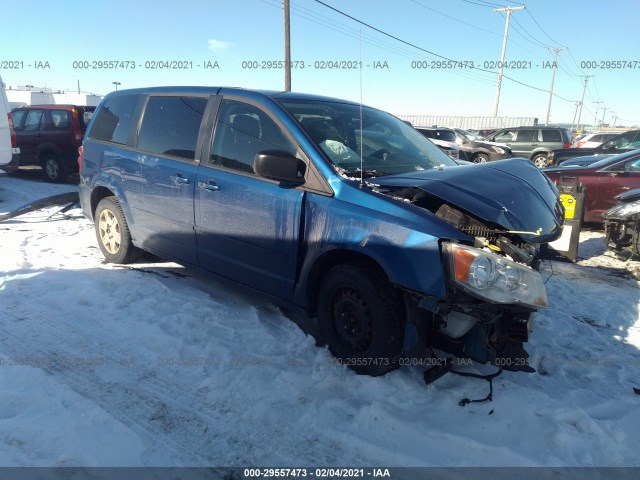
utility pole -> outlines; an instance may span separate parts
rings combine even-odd
[[[612,116],[612,120],[610,126],[611,128],[615,128],[615,122],[617,118],[617,115],[612,110],[611,114]]]
[[[574,130],[575,122],[578,110],[578,108],[581,104],[580,102],[576,102],[575,104],[576,108],[575,110],[573,119],[571,127],[571,131],[573,131]]]
[[[561,48],[557,47],[552,49],[550,47],[549,50],[555,51],[555,55],[553,65],[553,69],[551,83],[551,88],[550,86],[548,105],[546,117],[545,125],[549,125],[550,112],[553,94],[554,84],[557,67],[557,63],[558,57],[559,52],[567,48]]]
[[[592,103],[596,104],[596,107],[594,119],[594,129],[597,129],[597,117],[599,105],[600,104],[605,103],[602,101],[595,101]]]
[[[524,5],[517,7],[510,7],[494,8],[493,12],[506,12],[506,18],[504,35],[500,61],[495,102],[494,108],[493,117],[497,117],[500,96],[503,73],[503,69],[508,37],[509,22],[511,14],[515,11],[525,9]]]
[[[290,37],[290,0],[284,0],[284,31],[285,65],[285,85],[284,89],[288,92],[291,91],[291,60]]]
[[[580,124],[583,105],[588,81],[589,78],[593,77],[593,75],[584,75],[584,86],[582,96],[580,103],[580,108],[579,112],[577,126],[579,130],[580,128]]]
[[[607,109],[607,107],[604,107],[603,113],[601,121],[601,125],[604,126],[604,120]]]

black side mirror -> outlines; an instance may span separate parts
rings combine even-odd
[[[282,150],[265,150],[257,153],[254,160],[254,170],[257,175],[264,178],[276,181],[297,185],[302,185],[305,181],[306,164],[290,153]]]

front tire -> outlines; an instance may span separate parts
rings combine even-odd
[[[376,269],[362,265],[345,264],[333,267],[324,278],[319,292],[317,309],[319,329],[323,341],[338,360],[360,374],[378,376],[398,368],[397,360],[401,353],[404,339],[405,309],[401,296],[392,286],[384,275]]]
[[[481,153],[477,153],[473,158],[473,162],[478,163],[485,163],[489,161],[489,157],[485,154]]]
[[[539,155],[535,155],[532,159],[532,161],[536,167],[540,169],[548,167],[547,166],[547,158],[546,154],[537,154]]]
[[[141,250],[134,246],[131,237],[127,222],[121,207],[115,197],[111,196],[102,199],[97,206],[94,216],[95,228],[96,234],[100,248],[105,258],[108,263],[125,264],[134,262],[142,254]]]
[[[50,153],[45,155],[42,161],[42,167],[48,180],[54,183],[62,183],[67,177],[63,164],[59,157],[56,154]]]

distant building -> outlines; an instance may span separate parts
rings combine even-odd
[[[20,86],[14,87],[6,85],[5,89],[8,101],[11,108],[28,105],[47,104],[68,104],[86,106],[97,106],[103,97],[95,94],[59,91],[54,91],[49,88],[45,88],[29,86]]]

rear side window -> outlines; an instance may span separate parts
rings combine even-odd
[[[537,141],[538,139],[538,130],[536,129],[524,129],[518,131],[516,142],[530,142]]]
[[[25,121],[22,130],[27,131],[34,131],[42,129],[44,114],[44,110],[37,109],[39,110],[28,110]]]
[[[133,115],[140,99],[140,95],[126,95],[112,98],[106,101],[100,109],[97,115],[89,134],[89,138],[126,145],[128,141]]]
[[[561,134],[559,130],[551,129],[543,129],[542,132],[543,142],[562,142],[562,138]]]
[[[71,112],[67,110],[50,110],[51,122],[51,128],[55,130],[65,130],[70,128],[71,122]]]
[[[200,97],[166,96],[149,97],[145,111],[138,140],[138,148],[141,150],[162,155],[174,156],[192,160],[195,159],[196,148],[200,126],[208,99]]]
[[[14,129],[19,130],[22,119],[26,111],[22,110],[14,110],[16,111],[12,111],[12,118],[14,126]]]

